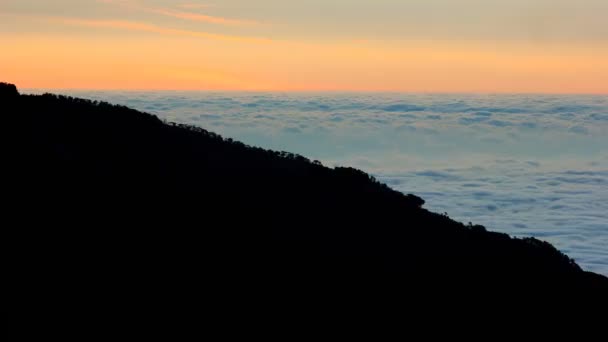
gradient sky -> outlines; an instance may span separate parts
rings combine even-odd
[[[0,80],[15,83],[24,88],[149,89],[319,91],[494,92],[529,93],[608,93],[608,0],[222,0],[0,0]]]

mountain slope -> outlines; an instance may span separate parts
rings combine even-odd
[[[8,168],[10,174],[11,214],[19,218],[13,230],[27,233],[16,240],[20,250],[17,259],[30,267],[36,277],[58,279],[96,279],[104,284],[120,279],[131,285],[150,281],[191,291],[197,286],[212,284],[219,291],[232,291],[247,282],[249,289],[276,293],[319,284],[355,283],[358,290],[382,287],[387,294],[405,296],[410,288],[425,294],[439,287],[517,291],[581,289],[587,291],[608,289],[608,278],[582,271],[576,263],[549,244],[532,238],[518,239],[488,231],[483,226],[467,226],[423,209],[424,200],[396,192],[361,171],[349,168],[328,168],[297,155],[251,147],[217,135],[200,128],[163,122],[154,116],[120,106],[48,94],[39,96],[19,95],[14,87],[3,84],[0,88],[0,106],[4,120],[3,135],[10,137]],[[282,284],[280,290],[268,284]]]

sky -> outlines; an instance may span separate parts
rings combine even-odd
[[[581,93],[608,94],[608,0],[271,0],[0,0],[0,80],[15,83],[21,88],[84,89],[291,91],[356,91],[460,93]]]

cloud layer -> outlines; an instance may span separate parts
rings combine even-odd
[[[269,39],[241,36],[237,36],[218,34],[205,32],[170,28],[156,25],[133,21],[123,20],[101,20],[81,19],[66,17],[39,17],[37,18],[49,22],[67,25],[76,26],[99,28],[119,29],[129,31],[133,31],[148,32],[160,34],[201,38],[209,39],[247,42],[266,43],[270,41]]]
[[[264,147],[300,153],[329,165],[351,165],[372,173],[395,189],[423,196],[432,211],[445,212],[456,219],[485,225],[492,229],[520,236],[535,236],[552,243],[575,259],[585,268],[608,275],[608,129],[608,96],[472,95],[323,94],[231,93],[158,92],[78,92],[74,95],[123,104],[158,115],[168,120],[198,125],[226,136]]]
[[[179,10],[168,7],[157,7],[145,4],[145,2],[132,0],[96,0],[100,3],[118,6],[132,10],[146,12],[185,20],[231,26],[244,26],[259,25],[260,23],[253,20],[237,19],[218,16],[214,16],[194,11],[208,8],[213,6],[198,4],[184,4],[177,6],[183,10]]]

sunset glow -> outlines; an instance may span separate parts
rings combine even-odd
[[[81,0],[41,1],[4,0],[0,5],[0,78],[26,88],[147,89],[316,91],[484,92],[543,93],[608,93],[608,31],[605,22],[608,5],[603,1],[535,1],[533,6],[521,1],[463,1],[449,20],[432,15],[433,6],[452,6],[450,1],[360,1],[353,5],[350,1],[299,2],[292,11],[284,2],[231,0],[212,3],[205,2]],[[499,3],[495,11],[483,3]],[[531,25],[529,20],[538,20],[537,25]],[[571,14],[572,20],[562,21]]]

